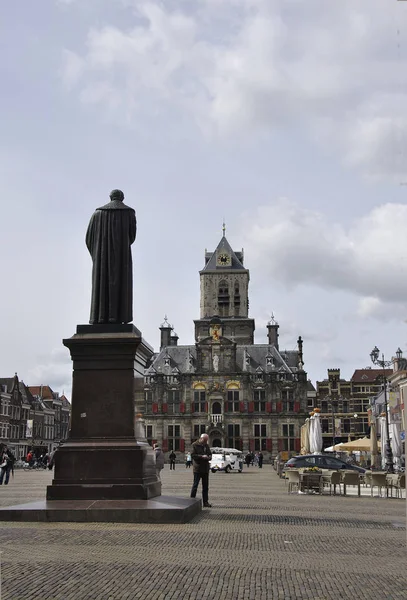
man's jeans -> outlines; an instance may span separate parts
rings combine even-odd
[[[5,480],[4,483],[6,486],[9,482],[10,474],[10,470],[12,469],[1,468],[0,471],[1,471],[0,476],[0,485],[4,484],[3,483],[4,476],[5,476]]]
[[[195,498],[196,496],[198,486],[201,479],[202,481],[202,497],[204,504],[208,502],[208,495],[209,477],[209,473],[194,473],[194,478],[193,485],[191,491],[191,498]]]

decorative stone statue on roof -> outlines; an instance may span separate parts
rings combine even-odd
[[[128,323],[133,320],[132,309],[132,264],[131,245],[134,241],[136,236],[136,218],[134,209],[123,204],[124,196],[122,190],[113,190],[110,195],[111,202],[97,209],[92,216],[86,234],[86,245],[93,259],[92,280],[92,292],[90,318],[90,324],[117,324]]]

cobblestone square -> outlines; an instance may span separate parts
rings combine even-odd
[[[267,464],[262,470],[251,467],[242,473],[218,473],[210,476],[210,500],[214,508],[203,510],[201,515],[188,524],[171,525],[0,523],[1,577],[1,600],[122,600],[126,599],[163,600],[184,599],[188,600],[345,599],[405,599],[407,587],[406,557],[405,500],[370,497],[288,494],[286,485]],[[46,485],[50,483],[53,474],[48,471],[18,471],[8,486],[0,487],[0,505],[5,506],[44,498]],[[192,480],[192,470],[179,465],[171,472],[166,464],[162,477],[164,494],[188,497]]]

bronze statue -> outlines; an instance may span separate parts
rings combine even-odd
[[[97,209],[92,216],[86,234],[86,245],[92,257],[93,264],[92,275],[92,296],[91,301],[90,324],[118,324],[131,322],[133,318],[132,311],[132,264],[131,245],[134,241],[136,236],[136,218],[134,209],[123,204],[124,196],[122,190],[113,190],[110,195],[111,202]]]

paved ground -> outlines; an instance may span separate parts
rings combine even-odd
[[[279,479],[269,465],[261,470],[250,468],[243,473],[217,474],[210,476],[210,500],[215,507],[203,511],[193,522],[183,525],[153,525],[0,523],[1,578],[2,582],[0,600],[175,600],[263,600],[310,599],[314,600],[365,599],[386,600],[407,598],[405,500],[288,494],[284,481]],[[0,486],[0,505],[4,506],[44,498],[45,488],[53,475],[47,471],[17,471],[9,486]],[[167,465],[163,473],[163,493],[188,497],[193,472],[178,464],[175,472],[169,472]]]

